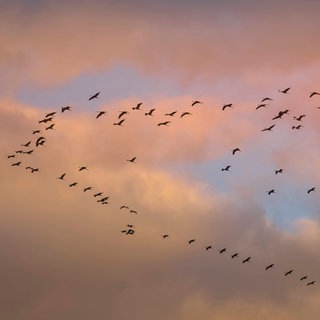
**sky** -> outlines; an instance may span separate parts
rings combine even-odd
[[[196,319],[277,319],[281,320],[318,319],[320,303],[320,257],[319,253],[320,231],[320,95],[311,92],[320,92],[319,1],[270,1],[263,3],[252,1],[148,1],[144,0],[126,1],[0,1],[0,189],[2,196],[0,204],[1,318],[11,320],[145,319],[191,320]],[[56,112],[47,123],[40,122],[51,112]],[[43,145],[36,146],[36,139],[43,137]],[[257,109],[265,97],[271,98]],[[272,119],[287,109],[280,119]],[[121,111],[129,112],[119,119]],[[141,102],[141,110],[133,110]],[[98,98],[89,100],[98,91]],[[122,125],[114,125],[124,118]],[[71,110],[61,111],[67,105]],[[131,228],[135,234],[126,234]],[[271,130],[261,131],[274,125]],[[97,118],[100,111],[106,112]]]

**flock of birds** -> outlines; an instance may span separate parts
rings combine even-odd
[[[21,144],[22,149],[17,150],[6,157],[9,159],[17,159],[17,161],[11,163],[11,167],[21,167],[24,163],[23,157],[28,157],[33,155],[36,149],[45,146],[47,139],[41,132],[54,130],[55,126],[55,117],[58,111],[53,111],[45,114],[44,118],[38,121],[39,125],[45,126],[32,131],[33,139]],[[84,185],[81,190],[85,193],[92,193],[92,197],[98,203],[102,205],[108,205],[110,197],[100,190],[95,191],[92,186]],[[129,110],[120,110],[116,122],[113,123],[114,126],[123,126],[129,114]],[[127,224],[125,228],[120,232],[126,235],[133,235],[137,232],[132,224]],[[264,97],[255,109],[268,108],[267,102],[271,102],[273,99],[269,97]],[[286,109],[278,112],[272,119],[272,121],[280,119],[284,116],[289,114],[290,110]],[[302,275],[298,279],[303,282],[306,281],[307,286],[313,285],[317,282],[315,280],[307,281],[308,275]],[[135,210],[130,208],[126,205],[120,205],[119,210],[126,210],[134,215],[139,213]],[[40,168],[28,165],[24,168],[32,173],[40,173]],[[293,120],[300,124],[307,115],[302,114],[293,116]],[[143,111],[143,103],[141,101],[131,108],[134,111]],[[274,123],[260,130],[263,132],[271,132],[277,124]],[[178,113],[178,109],[164,114],[165,117],[173,118]],[[165,120],[157,123],[157,127],[168,126],[172,120]],[[56,177],[57,180],[66,181],[67,172],[63,172]],[[154,108],[144,112],[144,116],[154,116],[156,109]],[[67,184],[70,188],[79,187],[78,181],[69,181]],[[101,110],[97,111],[96,120],[107,114],[107,111]],[[90,96],[88,100],[91,101],[99,98],[101,92],[97,92]],[[71,106],[63,106],[59,112],[63,113],[72,111]],[[222,105],[222,111],[233,108],[234,104],[231,103]],[[203,102],[199,100],[193,100],[190,106],[194,108]],[[180,112],[180,118],[193,115],[188,111]],[[294,269],[289,269],[282,274],[286,277],[293,274]],[[252,261],[252,257],[250,256],[240,260],[244,264]],[[130,163],[135,163],[138,157],[134,156],[125,160]],[[223,172],[229,172],[232,165],[227,165],[220,170]],[[88,166],[79,166],[78,172],[88,171]],[[232,260],[239,257],[239,252],[233,252],[230,256]],[[233,156],[242,150],[238,147],[231,150]],[[301,124],[292,126],[292,130],[300,130],[303,126]],[[272,263],[265,266],[266,271],[274,268],[275,264]],[[283,94],[289,94],[291,88],[287,88],[283,90],[278,91]],[[224,254],[228,251],[226,247],[218,250],[218,254]],[[308,194],[315,191],[317,187],[313,186],[306,190]],[[280,168],[275,170],[276,175],[284,173],[284,169]],[[271,189],[266,191],[268,195],[274,194],[276,189]],[[190,245],[196,242],[196,239],[191,239],[186,242]],[[320,94],[314,91],[310,93],[310,98]],[[160,236],[164,239],[170,238],[170,234],[164,234]],[[213,249],[212,245],[206,245],[205,248],[206,251]]]

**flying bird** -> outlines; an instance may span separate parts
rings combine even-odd
[[[69,187],[72,187],[77,186],[77,182],[76,182],[69,184]]]
[[[177,112],[178,111],[174,111],[170,113],[166,113],[165,116],[174,116]]]
[[[31,155],[34,151],[34,149],[27,151],[23,151],[23,154],[26,154]]]
[[[47,113],[45,116],[45,118],[53,117],[56,113],[57,112],[49,112],[51,113]]]
[[[269,270],[269,269],[273,268],[274,264],[272,264],[268,265],[265,269],[265,270]]]
[[[204,103],[198,100],[196,100],[192,102],[191,106],[194,106],[198,104],[200,104]]]
[[[275,174],[283,173],[283,169],[281,168],[282,169],[275,170]]]
[[[121,209],[129,209],[129,207],[124,205],[119,208]]]
[[[8,159],[13,158],[17,155],[12,154],[14,155],[8,155],[7,157]]]
[[[274,125],[272,125],[269,127],[265,128],[261,130],[262,132],[267,131],[273,131],[271,130],[275,127],[275,123]]]
[[[28,147],[30,146],[31,142],[31,141],[26,142],[28,143],[22,144],[21,145],[21,146]]]
[[[268,195],[272,195],[271,194],[276,192],[274,191],[276,190],[272,189],[268,191],[267,190]]]
[[[180,117],[182,118],[183,117],[187,115],[193,115],[189,112],[183,112]]]
[[[119,122],[113,123],[113,125],[122,126],[122,125],[125,120],[126,119],[121,119]]]
[[[228,104],[224,104],[222,107],[223,112],[226,108],[232,108],[232,103]]]
[[[304,276],[300,278],[300,281],[306,280],[308,276]]]
[[[289,87],[283,90],[279,90],[280,93],[288,94],[288,93],[291,88]]]
[[[131,213],[137,214],[137,211],[133,210],[130,210],[130,214]]]
[[[264,97],[261,101],[262,102],[268,101],[272,101],[273,99],[268,97]]]
[[[36,130],[32,131],[32,134],[35,134],[40,133],[40,130]]]
[[[301,125],[297,125],[299,126],[292,126],[292,130],[296,129],[297,130],[301,129],[303,126]]]
[[[34,168],[29,166],[25,168],[28,169],[26,170],[30,169],[31,173],[37,172],[40,170],[38,168]]]
[[[156,126],[164,126],[168,125],[171,121],[166,121],[164,122],[157,123],[159,124]]]
[[[195,242],[195,239],[192,239],[187,242],[190,244],[191,244]]]
[[[294,116],[293,118],[298,121],[302,121],[302,119],[307,115],[303,114],[298,117],[296,117]]]
[[[118,119],[119,119],[123,116],[129,113],[127,112],[129,111],[120,111],[120,115],[119,113]]]
[[[218,251],[220,252],[218,253],[222,254],[222,253],[226,252],[226,250],[228,249],[224,248]]]
[[[232,152],[233,156],[236,152],[240,152],[242,151],[238,148],[236,148],[232,150]]]
[[[79,166],[79,171],[88,170],[86,166],[81,166],[80,168]]]
[[[82,190],[85,192],[92,189],[92,187],[87,187]]]
[[[231,257],[231,259],[233,259],[237,257],[238,257],[238,253],[234,253]]]
[[[62,180],[63,180],[66,174],[67,173],[64,173],[60,176],[56,178]]]
[[[231,167],[231,165],[227,165],[226,167],[221,169],[221,171],[229,171],[229,170]]]
[[[100,93],[101,92],[98,92],[93,95],[89,97],[89,101],[94,100],[92,99],[97,99]]]
[[[310,95],[309,97],[311,98],[312,97],[315,95],[320,95],[320,93],[313,91]]]
[[[125,160],[132,163],[135,163],[136,157],[134,157],[131,159]]]
[[[249,262],[251,258],[252,257],[249,257],[245,259],[241,262],[244,263]]]
[[[208,247],[207,245],[205,249],[207,250],[212,249],[212,246],[210,244]]]
[[[70,106],[64,106],[66,107],[62,107],[61,110],[62,113],[66,111],[71,111],[72,110]]]
[[[256,107],[256,111],[257,110],[259,109],[267,106],[268,105],[262,103],[260,104]]]
[[[164,239],[169,237],[169,235],[167,234],[163,234],[165,235],[162,235],[163,240]]]
[[[12,162],[11,166],[20,166],[21,162],[21,161],[13,163]]]
[[[287,276],[291,274],[292,274],[293,270],[294,269],[291,270],[286,272],[284,275]]]
[[[103,193],[101,192],[94,194],[94,197],[102,196]]]
[[[45,130],[55,130],[53,128],[55,124],[53,122],[51,125],[45,128]]]
[[[314,285],[316,281],[312,281],[308,283],[307,282],[307,286],[312,285]]]
[[[145,113],[145,116],[153,116],[153,112],[156,110],[154,108],[149,111],[150,112]]]
[[[98,113],[96,117],[96,119],[97,119],[103,115],[107,114],[106,113],[106,111],[98,111]]]
[[[315,191],[315,187],[313,187],[307,190],[308,195],[309,193]]]
[[[142,102],[140,102],[135,106],[137,107],[132,107],[133,110],[141,110],[141,108]]]

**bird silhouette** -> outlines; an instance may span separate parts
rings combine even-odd
[[[170,113],[166,113],[165,116],[174,116],[177,112],[178,111],[174,111]]]
[[[12,163],[11,166],[21,166],[19,165],[23,162],[20,161],[18,162]]]
[[[183,112],[180,117],[182,118],[183,117],[187,115],[191,115],[191,113],[189,112]]]
[[[69,184],[69,187],[72,187],[77,186],[77,182],[76,182]]]
[[[302,119],[307,115],[303,114],[297,117],[294,116],[293,118],[298,121],[302,121]]]
[[[230,104],[224,104],[222,107],[223,112],[226,108],[232,108],[232,103],[228,103]]]
[[[279,90],[280,93],[288,94],[288,93],[291,88],[289,87],[283,90]]]
[[[240,152],[242,151],[238,148],[236,148],[232,150],[232,152],[233,156],[236,152]]]
[[[292,268],[292,270],[285,272],[285,274],[283,275],[287,276],[291,274],[292,274],[293,270]]]
[[[8,155],[7,157],[8,159],[13,158],[17,155],[12,154],[14,155]]]
[[[133,235],[135,232],[136,231],[132,229],[128,229],[126,233],[127,235],[130,234],[128,235]]]
[[[221,171],[229,171],[229,170],[231,167],[231,165],[227,165],[226,167],[221,169]]]
[[[119,113],[118,119],[119,119],[125,115],[128,114],[128,111],[120,111],[120,115]]]
[[[301,277],[300,280],[301,281],[306,280],[308,276],[304,275],[306,276]]]
[[[49,118],[54,116],[56,113],[57,112],[50,112],[49,114],[48,112],[45,116],[45,118]]]
[[[207,246],[205,248],[208,252],[208,250],[213,248],[212,247],[211,245]]]
[[[274,125],[272,125],[269,127],[265,128],[261,130],[262,132],[267,131],[273,131],[271,130],[275,127],[275,123]]]
[[[71,111],[72,110],[70,106],[64,106],[66,107],[62,107],[61,110],[62,113],[66,111]]]
[[[64,178],[66,174],[67,173],[63,173],[61,176],[57,177],[57,179],[64,180]]]
[[[167,234],[165,234],[161,236],[163,237],[161,238],[165,239],[169,237],[169,235]]]
[[[268,101],[272,101],[273,99],[269,97],[265,97],[260,101],[263,102]]]
[[[276,192],[274,191],[276,190],[272,189],[268,191],[267,190],[268,195],[272,195],[271,194]]]
[[[269,270],[269,269],[273,268],[274,264],[272,264],[268,265],[265,269],[265,270]]]
[[[125,120],[126,119],[121,119],[119,122],[113,123],[113,125],[122,126],[122,125]]]
[[[104,197],[96,201],[99,202],[106,202],[109,198],[109,196],[105,197]]]
[[[260,104],[256,107],[256,110],[261,109],[259,108],[267,107],[267,105],[262,103]]]
[[[292,126],[292,130],[296,129],[297,130],[301,129],[303,126],[301,125],[297,125],[299,126]]]
[[[190,244],[191,244],[195,242],[196,240],[197,239],[192,239],[187,242]]]
[[[136,157],[134,157],[131,159],[125,160],[132,163],[135,163]]]
[[[129,207],[124,205],[119,208],[121,209],[129,209]]]
[[[166,122],[161,122],[156,125],[158,126],[164,126],[168,125],[171,121],[164,121]]]
[[[39,168],[35,168],[28,166],[27,165],[26,169],[31,171],[31,173],[38,172],[39,172]]]
[[[36,130],[32,131],[32,134],[36,134],[40,133],[40,130]]]
[[[141,110],[142,102],[140,102],[134,107],[131,108],[134,110]]]
[[[94,197],[102,196],[103,193],[101,192],[97,192],[99,193],[94,194]]]
[[[153,116],[153,112],[156,110],[154,108],[149,111],[150,112],[145,113],[145,116]]]
[[[131,213],[137,214],[137,211],[133,210],[130,210],[130,214]]]
[[[14,152],[17,154],[23,154],[23,150],[18,150]]]
[[[97,99],[100,93],[101,92],[98,92],[94,94],[89,97],[89,101],[94,100],[92,99]]]
[[[200,104],[204,103],[198,100],[196,100],[192,102],[191,106],[194,106],[198,104]]]
[[[97,119],[103,115],[107,114],[106,113],[106,111],[98,111],[98,113],[96,117],[96,119]]]
[[[308,195],[309,193],[315,191],[315,187],[313,187],[307,190]]]
[[[23,151],[23,154],[26,154],[31,155],[34,151],[34,149],[27,151]]]
[[[314,285],[316,281],[312,281],[308,283],[307,282],[307,286],[312,285]]]
[[[55,130],[53,128],[55,124],[53,122],[52,124],[45,128],[45,130]]]
[[[218,253],[222,254],[222,253],[226,252],[226,250],[228,249],[224,248],[218,251],[220,252]]]
[[[85,192],[92,189],[92,187],[87,187],[82,190]]]
[[[251,258],[252,257],[249,257],[245,259],[241,262],[244,263],[249,262]]]
[[[40,146],[38,145],[43,145],[46,140],[46,138],[42,136],[40,137],[38,137],[36,141],[36,147]]]
[[[79,172],[84,170],[88,170],[86,166],[83,166],[79,167]]]
[[[312,97],[315,95],[320,95],[320,93],[313,91],[310,95],[309,97],[311,98]]]
[[[238,253],[234,253],[231,257],[231,259],[233,259],[237,257],[238,257]]]
[[[28,143],[22,144],[21,145],[21,146],[28,147],[30,146],[31,142],[31,141],[26,142]]]
[[[281,168],[282,169],[275,170],[275,174],[283,173],[283,169]]]

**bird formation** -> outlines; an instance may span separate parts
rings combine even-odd
[[[15,161],[11,163],[11,167],[21,167],[25,162],[27,156],[31,156],[36,149],[46,144],[47,138],[40,133],[46,131],[54,130],[56,124],[54,121],[58,111],[53,111],[45,114],[44,118],[39,120],[38,124],[44,126],[32,131],[33,139],[21,144],[22,149],[17,150],[13,153],[7,156],[8,159],[16,158],[19,153],[19,157]],[[67,181],[68,174],[65,172],[56,176],[57,180],[65,181],[69,188],[77,188],[81,190],[86,194],[90,193],[97,203],[104,205],[109,204],[110,196],[105,196],[104,192],[96,190],[91,186],[84,185],[80,186],[78,181]],[[130,112],[126,110],[120,110],[116,122],[113,123],[114,126],[122,126],[126,120],[125,116],[129,116]],[[136,230],[132,224],[127,224],[125,229],[120,230],[125,235],[136,235]],[[273,99],[269,97],[264,97],[255,109],[268,108],[267,101],[271,103]],[[272,120],[282,119],[283,116],[289,114],[290,110],[286,109],[273,116]],[[134,215],[139,213],[135,210],[126,205],[121,205],[118,209],[127,211]],[[38,173],[41,169],[27,164],[24,168],[32,173]],[[132,112],[141,111],[144,107],[143,102],[140,102],[131,108]],[[156,112],[156,108],[152,108],[143,113],[144,115],[153,117]],[[164,117],[174,118],[179,110],[175,110],[164,114]],[[307,115],[303,114],[292,117],[294,121],[301,122]],[[165,120],[157,123],[158,127],[171,125],[171,120]],[[273,124],[260,130],[263,132],[270,132],[275,128],[276,124]],[[107,115],[107,111],[97,111],[96,120]],[[241,259],[242,265],[251,262],[253,258],[249,256]],[[89,96],[89,101],[99,99],[100,91],[94,94]],[[222,106],[222,111],[229,109],[233,109],[233,103],[229,103]],[[67,111],[71,112],[72,108],[69,106],[61,107],[61,115]],[[192,116],[192,112],[184,111],[180,115],[180,119],[188,116]],[[189,105],[193,108],[200,104],[204,103],[199,100],[195,100]],[[82,165],[78,167],[78,172],[89,171],[87,166]],[[231,150],[233,156],[243,151],[238,147]],[[290,87],[278,91],[283,94],[289,94],[291,88]],[[265,266],[265,271],[275,268],[275,264],[272,263]],[[284,272],[285,277],[292,275],[294,271],[294,268]],[[136,163],[137,157],[133,156],[125,161],[132,163]],[[227,248],[223,248],[216,251],[221,255],[227,253]],[[316,187],[311,187],[305,191],[309,194],[316,191]],[[221,171],[229,172],[232,165],[226,165]],[[230,254],[231,259],[239,258],[239,252]],[[274,170],[276,175],[284,173],[284,168]],[[196,238],[189,239],[187,244],[191,245],[196,242]],[[206,245],[204,250],[208,251],[213,249],[213,245]],[[291,127],[293,129],[299,130],[303,126],[299,124]],[[268,195],[276,193],[274,188],[266,191]],[[164,234],[160,236],[166,240],[171,237],[169,234]],[[303,282],[309,277],[304,275],[298,278]],[[308,286],[313,285],[317,282],[314,279],[306,284]],[[314,91],[310,94],[310,98],[320,94]]]

